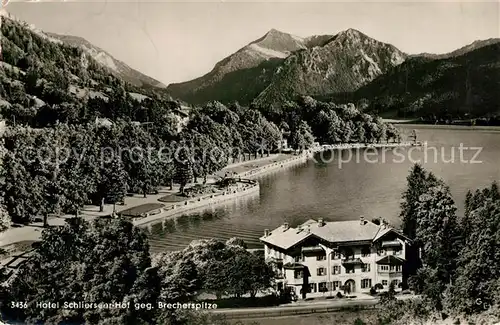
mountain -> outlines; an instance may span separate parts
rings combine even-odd
[[[487,46],[498,43],[500,42],[500,38],[493,38],[485,40],[477,40],[472,43],[461,48],[448,53],[441,54],[423,53],[418,54],[414,55],[411,55],[411,57],[424,57],[432,59],[443,59],[455,57],[466,54],[467,53],[481,48]]]
[[[243,103],[248,103],[264,89],[270,81],[277,66],[294,51],[306,48],[305,39],[273,29],[262,37],[250,43],[233,54],[218,62],[210,72],[203,76],[187,82],[171,84],[167,87],[167,93],[192,103],[199,104],[216,99],[223,102],[239,101]]]
[[[420,117],[432,119],[440,118],[445,119],[457,119],[471,117],[485,117],[498,116],[500,112],[500,41],[487,40],[475,42],[456,51],[434,58],[423,56],[416,56],[409,58],[402,64],[393,68],[387,73],[377,78],[372,82],[362,87],[352,94],[345,97],[349,101],[368,100],[372,112],[382,114],[388,117]]]
[[[346,30],[336,35],[321,35],[302,38],[272,29],[261,38],[249,44],[216,64],[213,70],[207,74],[194,80],[182,83],[169,85],[166,90],[173,96],[197,104],[212,100],[218,100],[222,102],[238,101],[243,104],[253,102],[260,105],[277,103],[301,95],[312,95],[343,91],[352,91],[365,84],[394,66],[403,62],[406,56],[394,46],[377,41],[353,29]]]
[[[83,38],[75,36],[65,35],[61,35],[53,33],[45,33],[50,37],[57,39],[67,44],[80,47],[88,53],[98,62],[108,69],[114,74],[120,78],[130,83],[140,87],[150,87],[165,88],[166,86],[157,80],[145,75],[138,71],[133,69],[123,62],[114,58],[114,57],[107,52],[89,42]]]
[[[28,125],[37,127],[51,125],[57,122],[79,124],[86,123],[100,117],[112,119],[126,119],[140,122],[144,121],[161,120],[175,106],[170,96],[163,89],[135,85],[105,64],[94,57],[85,46],[75,46],[43,32],[35,27],[10,16],[3,11],[1,18],[0,32],[2,36],[0,64],[0,116],[9,123]],[[121,68],[126,65],[115,65]],[[119,70],[127,72],[131,70]]]
[[[336,35],[317,46],[295,52],[285,59],[275,72],[271,81],[264,91],[259,94],[253,102],[258,105],[278,104],[301,95],[319,95],[323,94],[354,91],[403,62],[407,56],[392,45],[377,41],[354,29],[349,29]]]

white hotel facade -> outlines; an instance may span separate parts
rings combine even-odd
[[[326,295],[333,295],[339,292],[367,292],[378,283],[386,291],[391,283],[395,283],[396,290],[403,280],[402,269],[406,261],[406,253],[410,240],[398,231],[385,224],[378,225],[361,217],[361,220],[351,221],[325,222],[321,219],[317,220],[309,220],[296,228],[292,228],[286,223],[272,231],[266,230],[264,236],[259,239],[264,243],[265,259],[274,263],[278,276],[276,280],[278,288],[291,287],[299,297],[306,297]]]

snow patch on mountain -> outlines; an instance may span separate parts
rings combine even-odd
[[[282,52],[262,47],[262,46],[256,44],[252,44],[248,46],[248,50],[249,49],[256,52],[262,56],[267,58],[271,58],[275,57],[280,58],[285,58],[289,56],[289,53],[285,52]]]

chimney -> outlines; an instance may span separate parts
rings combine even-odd
[[[264,231],[264,235],[265,237],[269,236],[269,229],[265,229]]]
[[[318,226],[321,227],[325,225],[324,219],[323,218],[319,218],[318,221]]]
[[[365,225],[366,223],[365,219],[362,215],[360,218],[360,223],[361,225]]]
[[[289,228],[289,224],[290,223],[286,222],[283,224],[284,230],[288,230]]]

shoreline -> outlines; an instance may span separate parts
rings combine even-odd
[[[280,161],[280,154],[275,154],[268,157],[263,157],[251,160],[234,163],[225,167],[222,171],[230,171],[245,165],[264,162],[263,166],[251,166],[251,169],[233,173],[236,178],[241,178],[241,181],[248,185],[236,190],[225,191],[195,198],[188,198],[187,200],[178,202],[170,206],[159,209],[159,213],[152,214],[142,218],[130,221],[136,226],[143,228],[154,223],[174,218],[191,211],[199,210],[237,198],[260,193],[260,183],[252,178],[261,176],[267,173],[281,170],[290,167],[307,163],[316,153],[331,150],[374,148],[397,147],[407,147],[419,145],[411,142],[403,142],[399,143],[348,144],[330,145],[326,145],[308,150],[296,155],[292,154],[282,154],[281,158],[289,157]],[[38,225],[35,229],[26,227],[27,228],[11,228],[0,234],[0,238],[4,236],[9,236],[8,232],[22,232],[15,235],[15,239],[8,241],[0,246],[5,247],[26,241],[38,241],[41,236],[41,229]],[[87,217],[83,216],[87,221],[99,216]],[[57,218],[60,222],[64,217]],[[269,159],[269,163],[264,163]]]
[[[133,226],[142,227],[149,226],[154,223],[160,221],[168,220],[173,217],[177,217],[189,211],[201,209],[215,205],[237,198],[253,194],[258,194],[260,191],[260,187],[257,181],[242,179],[240,183],[247,183],[248,185],[241,188],[223,191],[221,192],[182,201],[167,208],[160,208],[160,213],[152,214],[140,219],[132,220]]]

